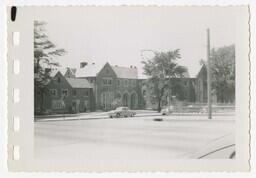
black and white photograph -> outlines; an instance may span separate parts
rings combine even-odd
[[[61,159],[72,156],[75,150],[79,150],[79,157],[86,159],[116,159],[116,157],[124,159],[165,159],[180,158],[229,159],[235,158],[235,48],[235,19],[232,18],[234,11],[230,9],[213,9],[205,16],[200,15],[208,9],[194,9],[183,15],[186,10],[174,12],[167,9],[154,9],[151,14],[130,8],[123,8],[122,13],[115,9],[110,11],[107,9],[99,15],[97,10],[89,10],[88,15],[82,17],[73,15],[76,20],[68,19],[54,20],[50,22],[38,20],[34,22],[34,97],[35,129],[35,154],[40,158],[47,157]],[[174,20],[180,15],[188,17],[192,12],[197,14],[186,21]],[[92,17],[97,19],[92,22]]]
[[[223,164],[235,162],[237,158],[246,160],[246,155],[239,150],[242,135],[247,132],[241,128],[247,125],[238,124],[247,122],[245,117],[243,122],[240,113],[245,102],[241,100],[240,92],[243,88],[239,71],[247,69],[240,64],[247,59],[243,52],[247,47],[243,40],[242,27],[246,23],[248,10],[245,6],[239,7],[167,7],[120,6],[118,7],[46,7],[36,10],[29,9],[35,16],[28,27],[32,27],[30,36],[33,58],[33,80],[33,87],[31,91],[33,108],[32,158],[39,162],[59,162],[71,164],[77,160],[82,161],[84,166],[92,170],[96,167],[100,171],[109,166],[113,170],[125,170],[124,167],[131,167],[126,170],[168,170],[168,166],[177,163],[181,168],[182,160],[201,161],[209,161],[212,165],[216,160]],[[183,167],[189,167],[188,163]],[[240,161],[241,167],[244,162]]]

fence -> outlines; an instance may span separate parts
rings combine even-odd
[[[208,107],[207,103],[196,103],[180,102],[176,102],[178,103],[174,103],[174,110],[173,112],[191,113],[207,113],[208,111]],[[212,112],[217,113],[221,113],[226,112],[224,113],[230,112],[234,112],[235,110],[235,104],[231,103],[214,103],[216,104],[212,104]]]

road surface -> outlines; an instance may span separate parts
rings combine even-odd
[[[104,160],[136,160],[166,160],[176,158],[187,158],[189,154],[198,150],[215,139],[234,132],[235,128],[235,123],[234,116],[215,116],[212,120],[208,120],[206,116],[193,115],[195,116],[151,116],[127,118],[118,118],[113,119],[107,118],[102,119],[54,121],[35,122],[34,149],[35,158],[40,159],[56,159],[60,160],[73,159],[84,159],[89,161],[97,159]],[[163,121],[154,121],[155,118],[163,118]]]

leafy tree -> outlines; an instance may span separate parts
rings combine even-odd
[[[217,101],[222,103],[227,102],[234,102],[235,98],[235,45],[229,45],[231,46],[226,46],[216,49],[212,49],[211,52],[211,64],[212,84],[213,87],[216,91],[217,97]]]
[[[181,58],[179,49],[177,49],[173,51],[163,52],[156,52],[154,51],[155,56],[153,58],[146,61],[142,61],[143,64],[144,74],[148,76],[149,77],[148,82],[148,88],[150,92],[152,102],[157,102],[158,106],[158,112],[162,111],[161,110],[161,102],[166,98],[165,96],[171,97],[171,88],[173,87],[171,82],[170,82],[172,78],[177,78],[184,77],[187,72],[187,68],[183,66],[178,65],[177,60]]]
[[[234,102],[235,100],[235,45],[229,45],[231,46],[226,46],[216,49],[215,48],[211,49],[210,63],[212,79],[212,89],[215,90],[217,97],[217,102],[223,103],[228,102]],[[207,64],[204,60],[200,60],[200,64],[204,65],[208,65]]]
[[[65,54],[67,52],[63,49],[59,48],[57,48],[55,44],[49,40],[48,36],[47,36],[45,27],[46,23],[44,22],[38,21],[34,21],[34,82],[35,94],[40,93],[40,98],[37,99],[41,101],[41,106],[42,108],[43,97],[47,92],[46,88],[45,87],[50,78],[50,72],[45,69],[47,68],[51,68],[55,66],[59,66],[59,64],[53,59],[57,56],[61,56]]]

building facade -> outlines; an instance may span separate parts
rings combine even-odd
[[[195,93],[195,101],[198,103],[207,103],[208,99],[207,86],[207,67],[204,63],[196,77],[195,82],[195,89],[194,87]],[[212,101],[213,103],[217,103],[217,97],[216,92],[213,88],[212,91]]]
[[[139,103],[140,91],[138,83],[138,78],[137,69],[131,66],[130,68],[125,67],[113,66],[112,66],[108,63],[106,63],[102,69],[100,71],[97,76],[96,83],[97,88],[96,91],[97,99],[96,104],[97,102],[97,108],[105,110],[114,109],[116,105],[113,105],[113,101],[115,103],[119,102],[121,106],[126,106],[132,109],[138,109],[139,107]]]
[[[65,77],[61,72],[57,72],[55,76],[49,82],[46,87],[47,94],[44,95],[43,100],[43,107],[47,114],[48,113],[52,114],[65,113],[73,113],[86,112],[95,110],[94,106],[95,104],[93,98],[93,92],[91,84],[85,79],[79,79],[71,77]],[[37,96],[36,99],[38,99]]]
[[[107,63],[103,66],[98,66],[94,64],[89,64],[82,62],[79,69],[64,68],[66,69],[55,69],[51,71],[50,70],[52,78],[46,86],[48,94],[43,97],[40,97],[40,93],[35,93],[35,109],[38,109],[40,105],[43,106],[44,110],[48,110],[52,113],[69,113],[88,112],[98,110],[102,110],[106,111],[114,109],[119,106],[126,106],[132,109],[157,109],[157,104],[152,99],[152,94],[149,92],[147,79],[139,79],[137,68],[133,66],[128,67],[114,66]],[[172,102],[180,101],[186,103],[207,103],[207,69],[204,64],[195,79],[188,76],[181,78],[170,78]],[[161,106],[167,105],[167,95],[165,100],[164,98],[161,104]]]

